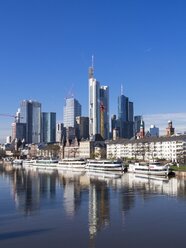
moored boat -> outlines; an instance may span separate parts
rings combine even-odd
[[[86,165],[86,161],[82,158],[66,158],[62,159],[60,162],[59,160],[58,166],[57,164],[58,169],[85,169]]]
[[[100,160],[94,159],[89,159],[91,160],[87,160],[86,167],[86,169],[91,170],[109,171],[123,171],[124,169],[122,162],[119,160],[112,160],[104,159]]]
[[[33,168],[43,169],[56,170],[57,170],[57,168],[58,160],[54,159],[38,159],[34,160],[33,164]]]
[[[169,175],[171,171],[170,168],[169,164],[163,164],[159,162],[150,162],[148,163],[139,163],[129,164],[128,171],[129,172],[137,173],[142,174],[154,175],[165,176]]]

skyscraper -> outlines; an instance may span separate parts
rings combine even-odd
[[[64,111],[64,127],[76,127],[76,118],[77,116],[81,116],[81,106],[79,102],[75,98],[71,97],[70,98],[66,98],[65,102]]]
[[[123,92],[123,88],[121,88],[121,94],[118,98],[118,114],[117,127],[119,131],[119,136],[122,138],[129,138],[133,137],[133,127],[134,123],[133,120],[133,115],[134,111],[133,108],[133,102],[129,101],[129,98],[124,95]]]
[[[56,126],[56,142],[57,142],[61,143],[65,138],[65,131],[64,124],[62,123],[57,123]]]
[[[26,123],[26,143],[30,143],[28,144],[35,143],[40,143],[41,139],[41,103],[35,101],[29,100],[23,100],[21,103],[21,109],[20,114],[22,119],[21,120],[22,123]]]
[[[140,132],[140,127],[142,119],[142,116],[134,116],[134,133],[135,135]]]
[[[93,62],[92,65],[89,69],[89,135],[91,139],[93,136],[94,135],[100,133],[100,85],[98,81],[94,78],[94,73]]]
[[[43,112],[42,115],[42,142],[47,143],[54,142],[52,143],[56,142],[56,113],[50,112],[49,113]]]
[[[77,129],[78,139],[88,139],[89,137],[89,118],[87,117],[78,116],[76,117]]]
[[[103,124],[104,132],[102,136],[103,136],[103,139],[108,139],[109,137],[109,87],[107,86],[101,86],[100,89],[100,104],[102,104],[103,108],[103,120],[101,120],[101,117],[100,120],[101,121],[103,121]],[[101,113],[100,114],[101,116]]]

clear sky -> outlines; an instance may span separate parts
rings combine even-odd
[[[19,106],[21,100],[26,99],[38,100],[42,105],[42,111],[53,111],[57,113],[57,120],[62,120],[64,98],[72,92],[82,105],[83,115],[88,115],[88,68],[91,64],[91,57],[94,53],[95,61],[95,77],[101,84],[110,86],[110,114],[117,113],[117,97],[120,93],[121,83],[124,87],[124,93],[134,102],[135,114],[143,114],[143,115],[186,112],[185,96],[186,84],[186,0],[180,0],[66,0],[0,0],[0,7],[0,113],[7,113],[14,114]],[[0,139],[10,134],[12,119],[0,116]]]

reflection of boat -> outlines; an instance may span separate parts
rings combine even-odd
[[[147,164],[139,163],[129,164],[128,171],[129,172],[144,174],[152,175],[167,176],[171,172],[170,169],[169,165],[167,164],[164,165],[159,162],[151,162]]]
[[[25,160],[23,160],[23,167],[31,167],[33,164],[35,160],[31,160],[27,159]]]
[[[16,167],[21,167],[23,162],[23,159],[14,159],[13,162],[13,166]]]
[[[88,177],[93,177],[99,179],[113,179],[122,178],[120,177],[124,174],[121,172],[113,172],[105,171],[107,172],[103,171],[104,172],[98,171],[86,171],[86,175],[90,176]]]
[[[58,168],[58,174],[61,176],[69,177],[72,178],[83,175],[85,174],[85,170],[80,168],[64,168],[59,170]]]
[[[108,171],[123,171],[123,169],[124,169],[121,161],[119,160],[99,160],[95,159],[93,160],[87,160],[86,168],[90,170],[91,170],[95,171],[93,170]]]
[[[137,175],[136,173],[135,178],[138,179],[146,179],[154,181],[154,180],[157,181],[164,182],[168,182],[169,181],[168,177],[163,177],[155,175],[149,175],[145,174]]]
[[[33,168],[43,169],[56,170],[57,168],[58,160],[52,159],[37,159],[39,160],[34,160],[33,164]]]
[[[86,165],[86,163],[84,159],[82,158],[66,158],[62,159],[60,162],[59,160],[58,166],[57,164],[58,169],[70,168],[72,169],[79,168],[84,169]]]

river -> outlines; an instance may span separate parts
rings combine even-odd
[[[86,173],[82,171],[71,172],[65,171],[59,173],[55,172],[43,172],[19,169],[7,170],[1,167],[0,174],[0,248],[21,248],[52,247],[56,248],[60,247],[69,248],[73,247],[84,248],[112,247],[116,248],[121,247],[185,247],[185,242],[184,238],[186,226],[186,179],[174,177],[169,179],[163,178],[153,178],[138,176],[133,174],[127,173],[120,175],[97,173]]]

